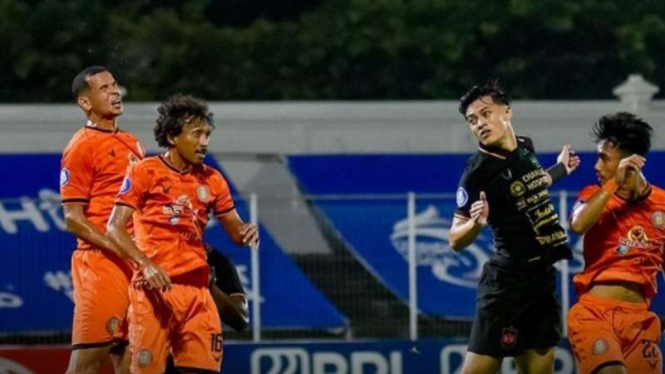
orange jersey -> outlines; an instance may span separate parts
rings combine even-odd
[[[585,270],[573,278],[576,290],[579,296],[588,291],[593,283],[624,281],[641,284],[644,296],[648,299],[653,298],[657,291],[657,275],[662,270],[665,245],[665,191],[653,185],[647,197],[637,202],[627,202],[614,194],[605,207],[598,220],[584,236],[584,254]],[[587,186],[579,193],[578,204],[590,199],[601,187],[597,186]]]
[[[227,182],[217,170],[205,165],[196,165],[189,171],[181,172],[173,168],[160,156],[146,158],[130,170],[116,199],[116,204],[127,205],[141,212],[134,216],[135,240],[141,251],[171,276],[185,273],[200,267],[206,267],[206,251],[203,241],[203,234],[209,218],[208,212],[212,210],[217,215],[223,215],[235,209]]]
[[[108,219],[112,210],[115,197],[121,186],[123,178],[131,165],[136,163],[144,157],[144,149],[133,134],[119,130],[111,131],[86,126],[74,135],[64,150],[61,163],[60,188],[62,203],[80,203],[86,205],[84,212],[87,219],[95,226],[105,232]],[[78,238],[78,249],[91,249],[92,245]]]

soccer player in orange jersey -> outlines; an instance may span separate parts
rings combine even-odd
[[[74,97],[87,118],[87,124],[75,134],[63,152],[60,178],[61,196],[67,228],[77,237],[78,243],[72,257],[72,272],[75,304],[72,337],[72,353],[67,374],[96,374],[101,364],[110,354],[117,374],[128,373],[129,360],[123,359],[127,338],[126,313],[129,305],[128,287],[131,276],[131,269],[127,260],[121,259],[115,247],[105,235],[105,228],[115,197],[129,166],[136,163],[145,156],[143,150],[135,136],[118,128],[117,119],[123,112],[122,100],[117,83],[112,74],[104,67],[94,66],[85,69],[74,78],[72,88]]]
[[[163,154],[143,160],[130,170],[118,195],[114,209],[108,224],[108,236],[117,247],[137,264],[140,270],[135,273],[130,293],[129,332],[132,359],[131,370],[132,374],[160,374],[164,372],[168,353],[173,355],[176,367],[184,374],[195,373],[218,373],[221,367],[222,353],[222,341],[221,326],[217,308],[208,288],[209,270],[206,261],[207,252],[203,239],[209,211],[213,212],[229,236],[236,244],[254,246],[258,243],[257,225],[244,223],[236,211],[227,182],[217,170],[203,164],[213,126],[212,116],[205,103],[190,96],[176,94],[160,105],[155,135],[158,144],[167,149]],[[127,233],[126,224],[135,211],[141,212],[135,219],[135,243]]]
[[[573,279],[580,300],[569,311],[569,338],[582,374],[662,374],[662,358],[658,344],[661,332],[659,318],[647,309],[650,301],[656,294],[656,277],[662,269],[665,240],[665,191],[649,183],[642,172],[651,143],[652,128],[644,121],[627,112],[601,117],[593,129],[598,145],[598,159],[595,166],[600,185],[588,186],[581,191],[571,217],[571,229],[578,234],[584,234],[584,251],[585,269]]]

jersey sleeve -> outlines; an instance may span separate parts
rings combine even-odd
[[[145,168],[138,165],[131,168],[124,179],[119,192],[116,197],[115,204],[120,205],[125,205],[131,207],[136,210],[141,210],[143,207],[144,195],[147,193],[149,186],[148,178],[145,172]]]
[[[212,177],[210,182],[211,184],[211,189],[213,193],[212,208],[213,211],[216,216],[223,215],[234,210],[235,209],[235,205],[231,195],[230,189],[228,184],[224,177],[219,173],[215,172]]]
[[[94,180],[95,173],[91,155],[87,153],[87,148],[81,143],[73,145],[63,153],[61,162],[60,181],[60,191],[62,203],[87,203],[90,198]]]
[[[571,211],[571,214],[568,221],[572,223],[573,214],[574,216],[575,211],[585,204],[587,200],[588,200],[601,188],[596,185],[590,185],[583,188],[579,193]],[[603,216],[605,212],[603,212],[600,217],[598,221],[602,220]]]
[[[468,164],[466,170],[460,179],[459,185],[456,194],[456,207],[455,215],[465,218],[470,218],[470,208],[472,204],[480,198],[480,190],[477,186],[477,182],[474,177],[473,169]]]
[[[215,268],[215,272],[217,279],[215,285],[228,295],[235,294],[245,294],[244,288],[243,288],[236,269],[232,261],[229,257],[213,248],[208,254],[208,265]]]

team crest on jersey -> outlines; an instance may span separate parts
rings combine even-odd
[[[116,317],[112,317],[107,321],[106,326],[107,332],[111,334],[114,334],[120,331],[121,323],[120,319]]]
[[[131,181],[129,177],[125,177],[125,179],[124,179],[120,190],[120,194],[125,194],[131,190],[132,186],[132,185]]]
[[[67,185],[69,183],[70,179],[70,173],[68,169],[67,168],[63,168],[61,171],[60,176],[60,186],[63,187]]]
[[[657,228],[662,230],[665,226],[665,214],[661,211],[656,211],[652,216],[652,224]]]
[[[467,192],[463,187],[459,187],[456,194],[456,200],[457,206],[461,208],[467,204],[468,200],[469,197]]]
[[[150,351],[144,349],[144,350],[139,351],[136,355],[136,362],[139,367],[147,367],[151,365],[153,361],[153,357]]]
[[[512,195],[516,197],[519,197],[523,195],[526,191],[526,186],[520,181],[514,181],[510,186],[510,190]]]
[[[207,203],[210,199],[210,190],[208,186],[206,185],[199,185],[197,188],[197,196],[200,201],[204,203]]]
[[[592,353],[595,355],[601,355],[607,352],[609,348],[609,345],[607,341],[603,339],[597,339],[593,344],[592,349]]]
[[[512,326],[503,329],[501,336],[501,345],[504,350],[510,350],[517,344],[518,330]]]

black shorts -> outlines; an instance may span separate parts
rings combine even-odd
[[[518,356],[528,349],[543,349],[557,346],[561,338],[561,308],[556,295],[556,270],[551,265],[540,269],[518,270],[509,270],[487,262],[484,266],[478,290],[476,313],[472,328],[468,350],[478,354],[496,357]]]

